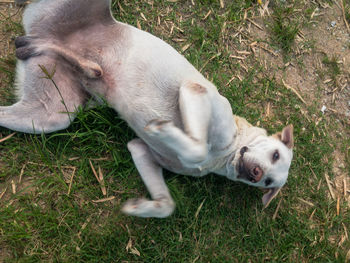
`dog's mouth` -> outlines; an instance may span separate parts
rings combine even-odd
[[[246,180],[250,182],[255,183],[259,182],[262,179],[263,175],[263,171],[260,166],[253,163],[247,162],[244,161],[244,154],[247,150],[247,147],[242,147],[240,151],[240,156],[237,169],[238,173],[237,179],[241,179]]]

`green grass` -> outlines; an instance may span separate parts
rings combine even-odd
[[[335,56],[331,58],[330,59],[327,55],[322,59],[322,63],[327,67],[327,73],[334,83],[336,82],[336,79],[337,77],[341,72],[340,68],[338,64],[337,59]]]
[[[262,210],[260,190],[213,175],[198,179],[165,172],[166,181],[177,205],[175,213],[167,219],[146,219],[124,216],[120,211],[120,205],[130,198],[148,195],[125,146],[135,135],[113,110],[103,106],[90,110],[80,110],[77,117],[68,129],[48,135],[37,136],[18,133],[11,139],[0,144],[0,193],[7,187],[7,192],[0,201],[0,261],[13,262],[344,262],[350,245],[349,239],[339,246],[345,225],[349,230],[350,220],[347,203],[342,199],[338,216],[336,200],[329,198],[325,174],[334,179],[332,153],[338,142],[330,135],[338,126],[321,115],[317,103],[306,106],[290,91],[273,78],[254,60],[250,60],[247,73],[238,62],[229,58],[228,44],[239,49],[246,47],[235,38],[231,38],[239,27],[247,23],[242,20],[246,9],[251,16],[256,7],[255,2],[243,1],[239,3],[226,1],[223,10],[217,1],[196,1],[195,9],[189,2],[154,1],[153,6],[146,1],[121,2],[124,13],[114,4],[114,13],[117,19],[135,25],[139,22],[142,28],[159,36],[179,50],[188,43],[192,44],[182,53],[206,76],[216,84],[220,92],[228,98],[235,114],[245,117],[254,124],[258,123],[272,133],[280,130],[288,123],[293,123],[295,130],[295,152],[288,182],[280,194],[267,209]],[[114,200],[102,203],[91,202],[103,198],[98,182],[90,170],[89,159],[96,168],[101,167],[106,183],[108,196],[116,196]],[[8,89],[13,84],[13,69],[10,64],[0,61],[0,68],[9,68],[4,75],[8,84],[1,88],[1,99],[6,98],[3,89]],[[158,14],[184,31],[175,30],[171,36],[169,28],[157,26]],[[349,151],[350,141],[346,138],[342,147],[346,157],[345,164],[350,169]],[[69,187],[73,166],[76,170],[69,195]],[[265,116],[267,102],[271,104],[271,116]],[[12,179],[17,186],[17,193],[12,195],[11,184]],[[237,78],[226,85],[234,74],[241,74],[242,82]],[[6,136],[12,132],[1,127],[1,135]],[[22,183],[17,182],[24,164]],[[212,12],[207,19],[203,19],[210,9]],[[284,39],[280,38],[277,42],[284,46]],[[144,14],[148,21],[141,19],[140,12]],[[220,33],[226,21],[225,34]]]
[[[296,20],[294,12],[295,8],[294,5],[283,3],[276,3],[275,8],[274,6],[273,21],[271,25],[272,39],[273,43],[280,47],[283,52],[285,57],[286,57],[291,53],[297,33],[299,32],[300,22],[297,18]]]

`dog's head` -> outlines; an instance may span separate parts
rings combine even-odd
[[[278,193],[287,180],[289,168],[291,164],[293,153],[293,126],[289,125],[280,132],[271,136],[260,135],[256,137],[249,142],[245,142],[246,144],[238,149],[233,160],[229,164],[233,171],[232,172],[234,180],[240,181],[250,185],[266,189],[268,190],[262,200],[265,207],[267,207],[270,202]]]

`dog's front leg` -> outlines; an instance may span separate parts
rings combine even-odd
[[[122,211],[127,214],[142,217],[154,217],[163,218],[169,216],[173,211],[175,207],[174,201],[172,199],[168,189],[164,181],[162,173],[162,169],[155,161],[147,145],[141,139],[134,139],[128,143],[128,148],[131,153],[134,162],[153,200],[141,199],[132,199],[127,201],[123,206]]]
[[[211,106],[208,89],[200,85],[191,82],[182,86],[179,91],[179,104],[184,130],[177,127],[170,121],[158,120],[153,120],[145,127],[145,131],[151,136],[155,137],[164,144],[175,152],[177,153],[179,159],[186,165],[192,166],[191,165],[202,162],[207,158],[208,150],[208,129],[211,118]]]

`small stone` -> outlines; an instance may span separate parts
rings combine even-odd
[[[331,21],[331,27],[335,27],[336,23],[336,21]]]

